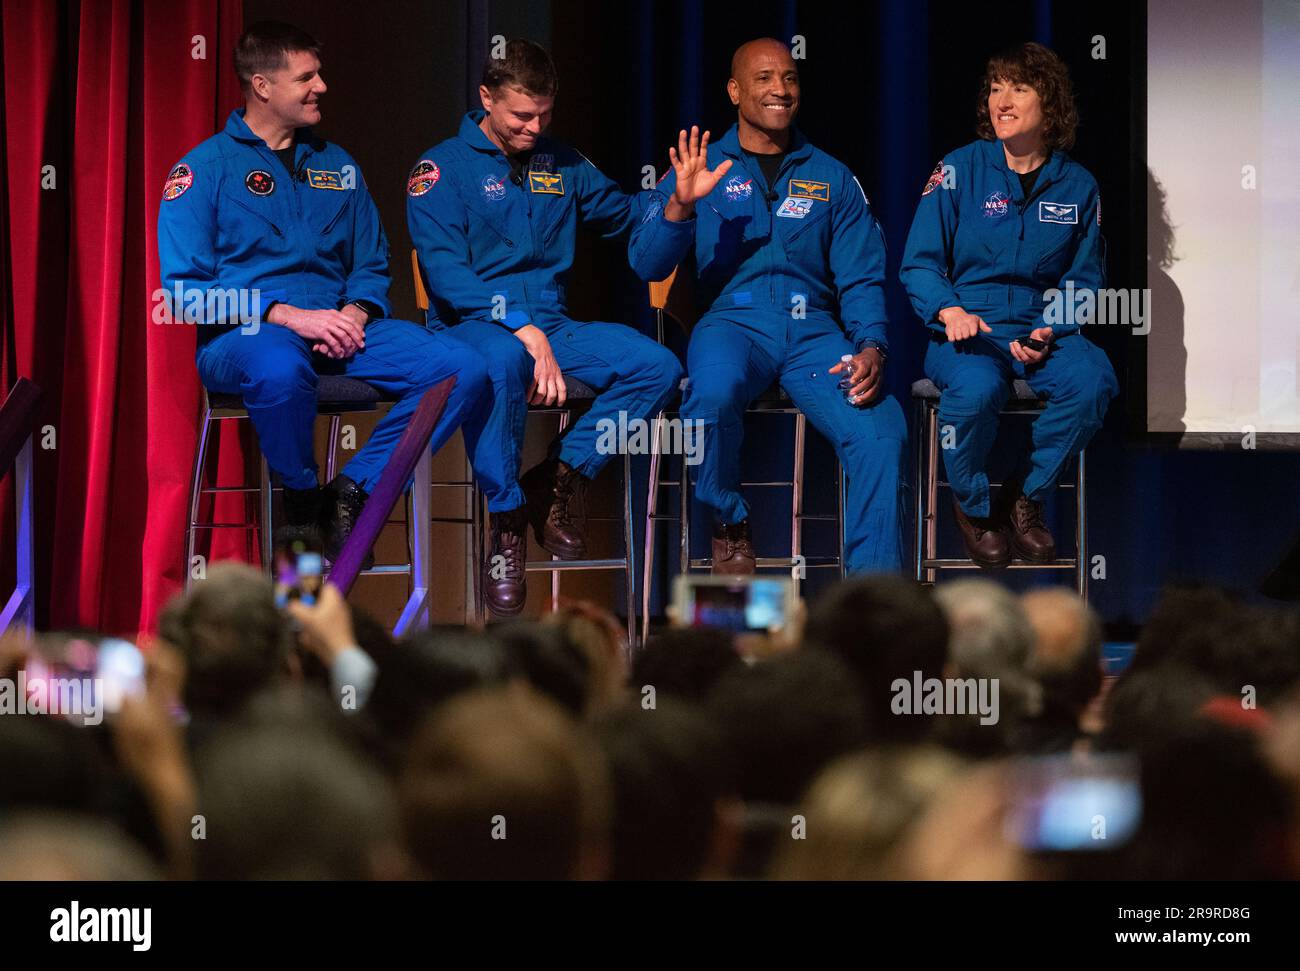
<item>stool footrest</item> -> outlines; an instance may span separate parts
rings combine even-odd
[[[1007,569],[1077,569],[1078,563],[1076,559],[1059,559],[1046,563],[1036,563],[1020,559],[1014,559],[1008,564]],[[922,569],[984,569],[971,560],[962,559],[923,559],[921,563]]]
[[[527,562],[525,568],[527,572],[562,572],[580,570],[622,570],[630,568],[628,562],[624,557],[615,559],[593,559],[568,561],[558,560],[540,560]]]

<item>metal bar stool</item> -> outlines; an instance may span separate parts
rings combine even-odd
[[[622,517],[588,517],[589,522],[623,522],[624,556],[566,561],[553,556],[545,560],[529,560],[525,565],[525,573],[546,572],[551,574],[551,611],[559,610],[561,573],[583,571],[621,571],[625,577],[628,643],[630,651],[636,635],[634,540],[632,532],[631,455],[623,454]],[[482,588],[481,573],[488,545],[488,519],[486,501],[471,474],[470,486],[474,489],[473,508],[473,595],[476,622],[483,623],[487,613],[485,592]],[[529,406],[529,415],[549,414],[558,417],[558,434],[562,434],[572,420],[572,403],[595,400],[599,391],[568,375],[564,375],[567,403],[563,406]],[[411,259],[417,307],[426,312],[429,307],[429,299],[416,249],[411,251]]]
[[[272,486],[269,467],[263,454],[259,454],[260,473],[258,486],[205,486],[204,476],[210,443],[217,422],[250,418],[239,395],[211,393],[203,389],[199,440],[193,468],[185,553],[185,590],[192,584],[192,567],[198,531],[224,529],[260,530],[260,552],[263,569],[269,573],[272,561],[273,493],[282,487]],[[398,637],[418,623],[427,622],[431,563],[429,513],[430,503],[431,452],[427,449],[415,473],[415,485],[408,497],[408,532],[412,549],[411,561],[405,564],[377,565],[362,575],[409,575],[412,590],[393,632]],[[336,474],[338,437],[343,413],[368,412],[392,400],[364,382],[341,376],[319,375],[317,384],[318,414],[329,418],[329,442],[325,467],[325,481],[331,481]],[[199,522],[199,508],[203,495],[258,493],[258,517],[254,523]]]
[[[758,568],[792,569],[803,555],[803,523],[810,521],[836,522],[836,553],[832,556],[804,557],[801,565],[806,568],[834,568],[844,577],[844,532],[845,475],[842,467],[836,459],[837,491],[837,509],[834,515],[806,513],[804,509],[804,471],[806,436],[806,418],[777,382],[756,398],[746,409],[747,414],[785,414],[794,416],[794,440],[792,476],[790,480],[741,482],[742,487],[782,487],[791,489],[791,552],[789,557],[760,557],[755,561]],[[650,598],[655,556],[656,523],[676,521],[679,525],[679,571],[712,568],[712,557],[691,557],[690,494],[689,468],[683,458],[679,479],[661,480],[658,436],[654,436],[650,457],[642,577],[642,640],[649,635]],[[688,334],[696,317],[693,306],[685,273],[680,279],[676,270],[667,279],[649,284],[650,305],[656,310],[657,339],[662,344],[665,340],[665,319],[672,319]],[[676,515],[659,512],[658,495],[660,488],[678,488],[678,511]],[[656,418],[660,422],[671,410],[666,408]],[[796,591],[800,590],[802,576],[796,576]],[[689,377],[681,383],[685,390]]]
[[[938,553],[937,526],[938,488],[950,486],[948,482],[940,478],[938,456],[940,441],[938,410],[941,393],[938,387],[927,378],[912,383],[912,396],[917,408],[917,433],[915,510],[916,536],[915,580],[933,585],[940,570],[968,570],[981,568],[969,558],[941,558]],[[1007,568],[1026,570],[1074,570],[1077,593],[1086,599],[1088,591],[1088,560],[1086,548],[1086,499],[1085,454],[1082,449],[1077,458],[1074,481],[1058,481],[1058,488],[1072,490],[1075,498],[1076,545],[1074,557],[1059,557],[1053,562],[1040,564],[1014,558]],[[1028,416],[1032,420],[1043,412],[1044,402],[1023,379],[1015,379],[1012,393],[1000,414]],[[992,488],[1003,483],[990,483]]]

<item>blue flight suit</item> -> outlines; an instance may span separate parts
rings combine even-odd
[[[745,407],[777,378],[804,415],[833,445],[847,475],[845,567],[852,572],[899,570],[902,561],[899,484],[906,425],[898,401],[882,392],[871,405],[851,406],[839,386],[840,375],[827,373],[842,357],[873,345],[887,351],[884,241],[859,182],[844,165],[817,149],[796,130],[774,185],[768,188],[760,168],[741,150],[736,125],[711,146],[710,167],[729,157],[734,164],[714,190],[696,204],[694,218],[672,223],[662,214],[676,187],[673,170],[646,197],[643,216],[630,241],[630,262],[644,280],[665,279],[694,246],[697,297],[706,311],[693,328],[688,348],[688,384],[681,416],[703,421],[705,436],[696,494],[726,522],[737,522],[749,516],[740,488],[739,458]]]
[[[318,373],[343,374],[399,397],[343,471],[365,491],[371,491],[424,391],[453,374],[458,380],[431,441],[437,450],[463,421],[485,414],[488,388],[486,364],[478,355],[411,322],[388,318],[388,244],[378,214],[354,160],[341,148],[316,137],[309,128],[297,131],[295,178],[245,122],[241,108],[232,113],[223,131],[199,144],[170,171],[159,210],[158,233],[161,274],[175,321],[197,324],[196,362],[201,380],[210,391],[241,395],[257,432],[262,452],[287,487],[306,490],[318,484],[312,436]],[[277,301],[308,310],[337,309],[363,300],[382,312],[365,327],[365,349],[337,361],[312,351],[313,343],[285,327],[264,322],[264,316]],[[219,298],[222,291],[243,296],[240,317],[230,319],[236,304]]]
[[[463,119],[458,133],[423,154],[408,178],[407,220],[431,300],[426,323],[433,331],[474,347],[487,359],[495,398],[484,432],[471,454],[478,468],[493,466],[493,479],[506,485],[484,484],[490,512],[508,511],[525,504],[517,480],[527,412],[526,393],[534,372],[534,360],[512,331],[532,323],[545,333],[562,372],[602,391],[588,411],[572,424],[552,455],[592,479],[612,456],[597,449],[601,422],[649,418],[669,401],[681,380],[681,366],[670,351],[630,327],[614,323],[573,321],[566,314],[566,282],[572,265],[578,222],[591,224],[608,239],[625,232],[636,219],[635,198],[624,193],[578,151],[542,137],[516,183],[506,156],[478,127],[485,113],[473,110]]]
[[[1054,321],[1044,316],[1052,288],[1097,291],[1105,285],[1104,242],[1100,228],[1100,195],[1094,177],[1062,151],[1052,152],[1026,200],[1018,175],[1009,169],[1001,141],[980,139],[944,156],[925,186],[908,238],[899,274],[917,314],[932,332],[924,363],[925,373],[942,391],[938,420],[954,429],[953,447],[943,449],[948,479],[963,510],[970,516],[989,516],[989,485],[985,464],[1013,378],[1023,378],[1049,402],[1034,422],[1028,468],[1022,470],[1024,495],[1038,502],[1048,497],[1064,464],[1084,448],[1102,423],[1109,400],[1118,393],[1118,383],[1107,355],[1083,336],[1074,320]],[[993,330],[961,342],[948,342],[937,312],[954,305],[981,317]],[[1011,356],[1008,343],[1050,323],[1054,334],[1050,352],[1042,362],[1028,367]]]

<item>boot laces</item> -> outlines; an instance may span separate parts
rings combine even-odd
[[[584,517],[585,481],[581,474],[571,469],[567,471],[560,469],[556,474],[554,495],[555,499],[552,509],[552,520],[557,527],[565,528],[572,527],[575,518]]]

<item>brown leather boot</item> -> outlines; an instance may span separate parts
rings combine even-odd
[[[485,597],[489,611],[498,616],[514,616],[521,612],[526,602],[527,518],[521,506],[515,510],[490,514],[491,543],[483,574]]]
[[[712,540],[712,573],[716,575],[748,575],[756,573],[756,557],[753,547],[749,521],[747,519],[735,524],[716,523]]]
[[[962,509],[955,496],[953,502],[954,513],[968,553],[973,561],[983,568],[992,569],[1004,568],[1009,564],[1011,557],[1010,545],[998,522],[990,517],[969,517]]]
[[[1047,563],[1056,560],[1056,548],[1054,539],[1046,525],[1043,516],[1043,503],[1032,501],[1019,492],[1009,510],[1007,519],[1009,527],[1011,546],[1017,555],[1027,561],[1037,563]]]
[[[585,504],[587,488],[590,480],[561,461],[548,459],[533,468],[519,480],[526,497],[528,518],[533,527],[535,538],[542,547],[562,560],[570,561],[584,558],[586,554],[585,535],[586,517]]]

